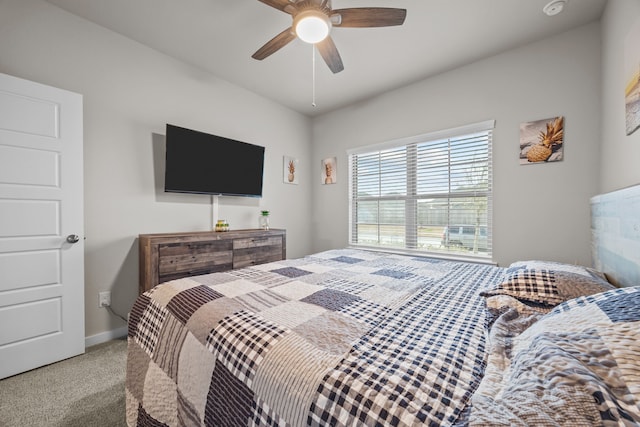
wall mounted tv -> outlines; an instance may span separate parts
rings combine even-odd
[[[176,126],[166,124],[166,151],[165,192],[172,192],[258,197],[262,197],[264,158],[264,147]]]

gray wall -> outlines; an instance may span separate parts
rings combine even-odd
[[[144,233],[211,230],[211,201],[209,195],[167,195],[162,192],[163,148],[166,122],[266,146],[264,195],[263,199],[220,198],[219,217],[228,219],[234,228],[256,228],[260,209],[272,210],[271,226],[275,228],[286,228],[288,257],[299,257],[311,251],[308,221],[311,206],[310,141],[310,120],[306,117],[84,20],[40,0],[0,1],[0,72],[80,93],[84,100],[85,233],[86,237],[85,274],[86,335],[91,336],[123,327],[125,323],[98,307],[98,291],[111,289],[113,308],[125,316],[137,295],[138,271],[137,235]],[[307,172],[299,177],[299,185],[283,184],[283,155],[300,158],[300,169]]]
[[[347,245],[348,223],[346,149],[492,119],[496,120],[494,139],[494,188],[495,260],[503,266],[517,259],[541,258],[590,264],[589,200],[590,196],[640,182],[640,131],[625,137],[622,67],[624,39],[633,21],[640,16],[638,0],[610,0],[601,24],[592,24],[446,73],[311,120],[274,103],[65,12],[41,0],[0,1],[0,71],[83,94],[85,141],[86,335],[101,334],[125,325],[97,306],[97,291],[112,289],[114,309],[126,314],[137,293],[137,235],[143,233],[209,229],[211,223],[211,203],[205,196],[165,195],[159,190],[164,124],[168,122],[267,146],[264,199],[221,198],[220,216],[229,219],[235,228],[255,227],[257,212],[264,207],[273,211],[272,226],[288,230],[288,257]],[[565,160],[554,164],[519,166],[518,161],[519,123],[561,115],[566,116]],[[298,157],[303,173],[298,186],[282,184],[282,159],[284,155]],[[320,185],[320,159],[338,156],[338,184]]]
[[[624,91],[625,86],[624,53],[625,40],[633,24],[640,25],[640,0],[610,0],[601,20],[603,33],[602,40],[602,130],[600,156],[601,169],[600,180],[600,192],[608,192],[640,183],[640,129],[631,135],[627,136],[625,130],[625,114]],[[640,62],[640,48],[640,40],[635,40],[635,46],[636,62]]]
[[[313,162],[329,156],[338,156],[338,185],[320,186],[313,200],[315,251],[347,245],[348,227],[347,149],[493,119],[497,120],[494,135],[494,259],[502,266],[519,259],[541,258],[590,265],[590,227],[589,198],[597,193],[599,170],[601,72],[600,63],[600,25],[595,23],[460,68],[315,119],[313,123]],[[565,161],[549,164],[519,165],[519,123],[559,116],[565,116]]]

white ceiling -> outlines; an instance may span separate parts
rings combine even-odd
[[[548,0],[333,0],[333,8],[364,7],[394,7],[407,9],[407,17],[403,26],[370,29],[352,28],[334,28],[331,34],[341,55],[345,70],[333,75],[320,57],[316,54],[316,107],[312,106],[312,46],[296,40],[263,61],[252,60],[251,55],[272,37],[291,25],[291,16],[256,0],[46,0],[68,11],[173,57],[211,72],[219,77],[309,116],[314,116],[344,106],[530,42],[544,38],[599,19],[608,0],[570,0],[562,13],[553,17],[546,16],[542,11]],[[551,64],[540,64],[542,71]]]

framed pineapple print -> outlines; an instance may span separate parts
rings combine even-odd
[[[539,163],[557,162],[563,160],[564,156],[564,119],[562,115],[557,117],[524,123],[520,125],[520,165]]]
[[[283,179],[284,183],[293,184],[298,184],[298,159],[284,155],[283,160]]]
[[[336,173],[337,161],[337,157],[329,157],[321,160],[321,184],[335,184],[337,181]]]
[[[625,40],[624,59],[625,87],[625,109],[626,135],[630,135],[640,128],[640,19],[638,19],[632,27]]]

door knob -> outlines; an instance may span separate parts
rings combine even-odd
[[[79,240],[80,239],[78,235],[72,234],[71,234],[67,236],[66,241],[69,243],[77,243]]]

